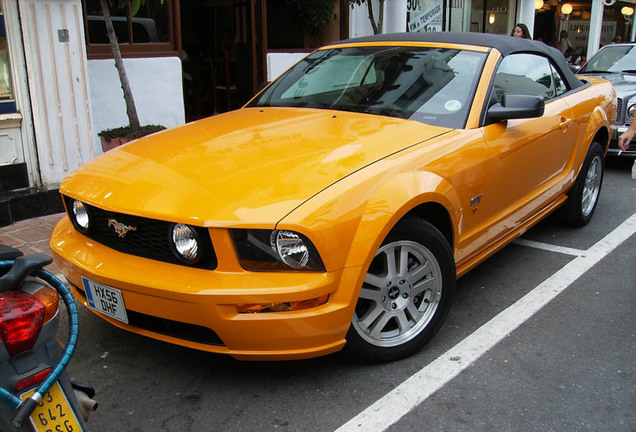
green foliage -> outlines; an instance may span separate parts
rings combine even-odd
[[[322,28],[326,27],[335,16],[333,11],[334,7],[331,0],[287,0],[288,4],[294,5],[297,9],[304,29],[312,34],[317,34]]]
[[[105,130],[97,134],[107,140],[115,138],[124,138],[135,139],[166,129],[166,127],[161,125],[146,125],[139,128],[133,128],[129,126],[120,127],[112,129]]]

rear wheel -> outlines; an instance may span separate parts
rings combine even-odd
[[[565,224],[576,227],[584,226],[589,222],[597,205],[600,194],[604,171],[604,156],[602,147],[598,143],[593,142],[589,149],[579,174],[574,185],[568,195],[568,199],[564,205],[560,210],[560,215],[561,219]]]
[[[378,362],[395,360],[416,352],[433,337],[441,326],[450,308],[456,285],[455,263],[451,249],[445,237],[431,223],[415,218],[409,218],[398,224],[387,237],[373,259],[366,275],[347,336],[347,343],[344,349],[345,354],[357,360],[367,362]]]

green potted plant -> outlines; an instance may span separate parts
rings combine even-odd
[[[329,26],[331,22],[335,20],[334,5],[332,0],[287,0],[287,4],[295,6],[297,10],[301,25],[305,32],[305,41],[306,47],[316,47],[322,45],[323,31]]]
[[[139,120],[134,100],[125,69],[111,17],[109,7],[109,0],[100,0],[100,4],[113,56],[123,92],[129,124],[126,126],[105,130],[98,133],[102,144],[102,148],[104,152],[130,141],[167,128],[161,125],[149,125],[141,126]],[[131,0],[130,18],[136,15],[141,5],[144,5],[147,0]],[[158,0],[163,4],[166,0]]]

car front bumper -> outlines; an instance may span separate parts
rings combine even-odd
[[[159,340],[206,351],[230,355],[238,359],[261,360],[295,359],[320,356],[340,350],[345,345],[345,336],[351,320],[361,268],[355,267],[320,273],[284,272],[251,272],[241,269],[235,258],[229,257],[230,264],[225,267],[220,264],[216,270],[197,269],[124,254],[92,241],[74,229],[68,218],[62,218],[52,233],[50,245],[57,263],[72,286],[75,296],[88,307],[82,283],[82,277],[121,291],[129,317],[133,318],[127,324],[88,308],[93,312],[118,327]],[[329,299],[326,303],[316,307],[295,311],[255,313],[238,313],[236,304],[263,304],[306,300],[328,295]],[[220,262],[233,248],[227,230],[211,231]]]

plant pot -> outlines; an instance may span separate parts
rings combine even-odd
[[[134,129],[129,126],[122,127],[105,130],[98,134],[102,144],[102,148],[104,152],[111,150],[116,147],[134,140],[162,130],[167,129],[162,125],[146,125]]]
[[[100,136],[101,143],[103,152],[106,152],[133,140],[134,139],[126,137],[110,138],[105,138]]]

